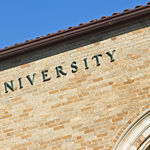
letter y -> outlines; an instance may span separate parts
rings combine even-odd
[[[113,56],[114,56],[114,52],[117,50],[113,50],[112,53],[108,51],[108,52],[105,53],[110,57],[110,60],[111,58],[110,62],[116,61],[115,60]]]

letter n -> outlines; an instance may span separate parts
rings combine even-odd
[[[14,91],[13,82],[13,80],[9,81],[11,82],[11,86],[10,84],[6,82],[4,83],[5,89],[5,93],[8,93],[8,88],[12,91]]]

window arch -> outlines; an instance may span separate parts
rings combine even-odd
[[[112,149],[115,150],[150,150],[150,108],[149,110],[145,112],[135,121],[127,128],[119,139],[114,148]]]

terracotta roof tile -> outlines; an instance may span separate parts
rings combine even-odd
[[[135,8],[145,7],[143,5],[139,5],[134,8],[137,9]]]
[[[122,12],[127,12],[131,11],[131,9],[126,9]]]
[[[11,46],[7,47],[3,48],[5,49],[0,49],[0,52],[2,52],[2,51],[11,49],[17,47],[30,43],[34,42],[47,38],[52,37],[65,32],[70,32],[68,31],[72,30],[82,27],[89,25],[93,23],[94,23],[107,20],[108,19],[122,15],[124,15],[124,14],[132,12],[145,7],[149,7],[150,6],[150,2],[148,2],[145,6],[141,5],[137,6],[133,9],[126,9],[120,13],[113,13],[112,16],[104,16],[99,19],[96,19],[92,20],[88,23],[80,23],[78,26],[68,27],[68,29],[66,29],[60,30],[55,33],[50,33],[45,36],[36,37],[35,39],[26,40],[24,43],[17,43]]]
[[[112,16],[114,16],[119,14],[121,13],[113,13]]]

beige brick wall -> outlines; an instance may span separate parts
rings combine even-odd
[[[34,52],[15,58],[1,62],[0,69],[0,150],[41,150],[45,149],[56,150],[96,150],[100,149],[105,150],[111,150],[124,130],[141,114],[146,110],[150,108],[149,102],[150,92],[150,32],[150,22],[147,18],[130,24],[113,28],[103,32],[94,33],[46,48],[40,51]],[[62,65],[67,75],[57,78],[55,67]],[[8,93],[5,93],[4,82],[9,82],[14,79],[14,92],[8,89]],[[43,82],[41,71],[48,70],[48,77],[52,77],[50,81]],[[117,50],[114,54],[115,61],[111,63],[106,51]],[[96,60],[91,58],[99,53],[103,55],[100,59],[101,66],[96,66]],[[72,73],[70,65],[75,60],[79,69],[76,73]],[[34,84],[30,84],[26,77],[29,74],[32,78],[33,73],[36,73]],[[22,82],[23,88],[19,90],[18,78],[22,77]],[[87,58],[89,69],[85,69],[83,58]]]

